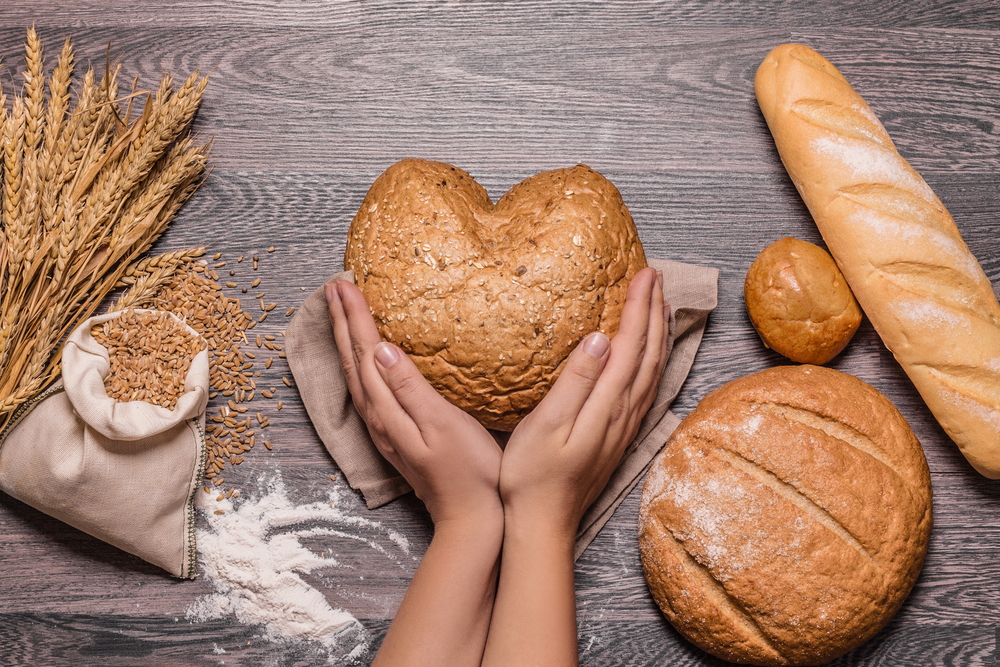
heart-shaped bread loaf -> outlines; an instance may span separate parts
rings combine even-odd
[[[540,173],[517,184],[494,205],[483,187],[464,171],[446,163],[408,159],[391,166],[372,185],[349,229],[344,268],[352,271],[371,308],[382,338],[401,346],[439,393],[491,429],[510,431],[542,399],[556,379],[568,354],[584,336],[599,329],[609,336],[616,334],[629,280],[647,264],[635,225],[616,187],[597,172],[583,165]]]

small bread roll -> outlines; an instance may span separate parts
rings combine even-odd
[[[708,395],[682,422],[651,466],[642,492],[639,525],[640,556],[650,592],[666,617],[682,635],[709,653],[729,661],[757,665],[821,665],[865,643],[888,623],[910,592],[922,568],[932,527],[930,474],[920,445],[905,419],[885,396],[855,377],[828,368],[808,365],[773,368],[733,381]]]
[[[824,364],[841,352],[852,338],[861,323],[861,311],[845,279],[829,254],[816,245],[787,236],[774,242],[761,252],[748,271],[744,289],[746,306],[752,323],[766,346],[798,363]]]

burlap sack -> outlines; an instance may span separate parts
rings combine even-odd
[[[361,491],[369,508],[378,507],[410,491],[409,485],[381,455],[369,437],[365,423],[356,412],[339,361],[323,289],[322,285],[303,302],[286,332],[285,349],[289,364],[308,414],[319,436],[352,487]],[[654,403],[604,491],[583,517],[578,532],[575,554],[578,558],[641,478],[680,421],[668,408],[678,393],[692,365],[702,338],[708,314],[717,304],[718,270],[666,260],[650,260],[648,264],[664,272],[663,290],[665,299],[671,304],[670,343],[672,350]],[[340,279],[354,280],[351,271],[332,276],[329,281]]]
[[[205,411],[208,399],[209,365],[207,349],[192,360],[184,390],[173,411],[144,401],[118,402],[108,396],[103,381],[110,371],[108,351],[91,336],[91,326],[121,315],[114,313],[88,319],[69,336],[64,349],[61,382],[21,408],[0,438],[0,490],[49,515],[139,557],[179,577],[189,578],[195,575],[194,496],[204,472],[205,450]]]

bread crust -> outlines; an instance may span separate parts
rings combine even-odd
[[[640,554],[649,589],[666,617],[684,636],[704,650],[732,662],[760,665],[819,665],[859,646],[884,627],[906,598],[922,569],[932,525],[930,476],[920,445],[904,418],[887,398],[861,380],[832,369],[809,365],[776,367],[733,381],[708,395],[682,422],[651,466],[642,492],[639,526]]]
[[[748,270],[744,286],[745,302],[750,319],[765,345],[793,361],[820,365],[828,362],[843,350],[856,332],[861,322],[861,311],[842,274],[829,254],[817,245],[786,236],[776,241],[763,250]]]
[[[1000,478],[1000,306],[987,275],[969,251],[948,211],[922,178],[897,151],[880,121],[836,68],[818,53],[803,45],[787,44],[775,48],[758,67],[755,82],[757,99],[787,171],[811,213],[829,249],[877,332],[910,378],[934,416],[977,471],[990,478]]]
[[[383,339],[398,344],[415,362],[422,373],[445,398],[473,415],[488,428],[509,431],[542,399],[556,379],[569,353],[586,334],[599,329],[611,337],[616,333],[629,281],[647,263],[633,220],[617,189],[610,181],[585,165],[539,173],[514,186],[494,206],[484,188],[463,170],[442,162],[408,159],[391,166],[372,185],[350,227],[344,262],[368,301]]]

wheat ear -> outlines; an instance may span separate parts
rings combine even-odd
[[[42,177],[41,207],[43,224],[47,231],[52,229],[57,223],[58,195],[62,185],[59,172],[64,156],[68,150],[71,137],[66,122],[66,115],[69,108],[70,98],[69,88],[72,75],[74,57],[71,41],[67,38],[50,79],[49,88],[49,101],[45,123],[41,162],[44,166]]]

